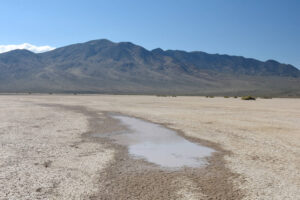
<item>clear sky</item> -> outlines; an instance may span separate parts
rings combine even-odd
[[[122,41],[129,41],[149,49],[160,47],[164,49],[178,49],[190,51],[197,50],[212,53],[235,55],[256,58],[261,60],[274,59],[284,63],[288,63],[300,68],[300,0],[179,0],[69,0],[0,0],[0,45],[7,45],[28,43],[39,46],[48,45],[54,47],[60,47],[69,44],[104,38],[117,42]]]

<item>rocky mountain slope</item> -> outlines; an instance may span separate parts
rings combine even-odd
[[[108,40],[95,40],[84,43],[76,44],[63,47],[44,53],[36,54],[26,50],[16,50],[0,54],[0,92],[49,92],[70,93],[74,92],[89,93],[144,94],[176,94],[199,95],[239,95],[250,94],[257,95],[300,96],[300,71],[292,65],[282,64],[272,60],[264,62],[244,57],[212,54],[197,51],[191,52],[156,49],[149,51],[142,47],[128,42],[115,43]]]

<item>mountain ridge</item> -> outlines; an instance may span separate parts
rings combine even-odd
[[[300,70],[291,65],[280,63],[274,60],[260,61],[252,58],[215,54],[210,54],[200,51],[163,50],[159,48],[148,50],[141,46],[128,42],[115,43],[105,39],[101,39],[66,46],[42,53],[36,53],[26,50],[15,50],[0,54],[0,92],[62,92],[113,93],[160,94],[178,94],[195,95],[218,94],[242,95],[251,93],[259,95],[294,96],[300,95]]]

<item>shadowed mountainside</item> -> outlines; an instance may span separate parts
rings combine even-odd
[[[246,94],[261,95],[292,96],[300,96],[300,71],[291,65],[282,64],[272,60],[264,62],[237,56],[220,55],[201,52],[189,52],[174,50],[164,51],[158,48],[151,51],[128,42],[114,43],[108,40],[95,40],[84,43],[75,44],[38,54],[33,53],[27,50],[16,50],[0,54],[0,92],[65,92],[135,94],[162,94],[213,95],[242,95]]]

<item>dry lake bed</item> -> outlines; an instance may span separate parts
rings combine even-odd
[[[173,97],[110,95],[0,95],[0,200],[63,199],[182,199],[260,199],[265,200],[300,199],[300,99],[258,99],[254,101],[244,101],[238,98]]]

